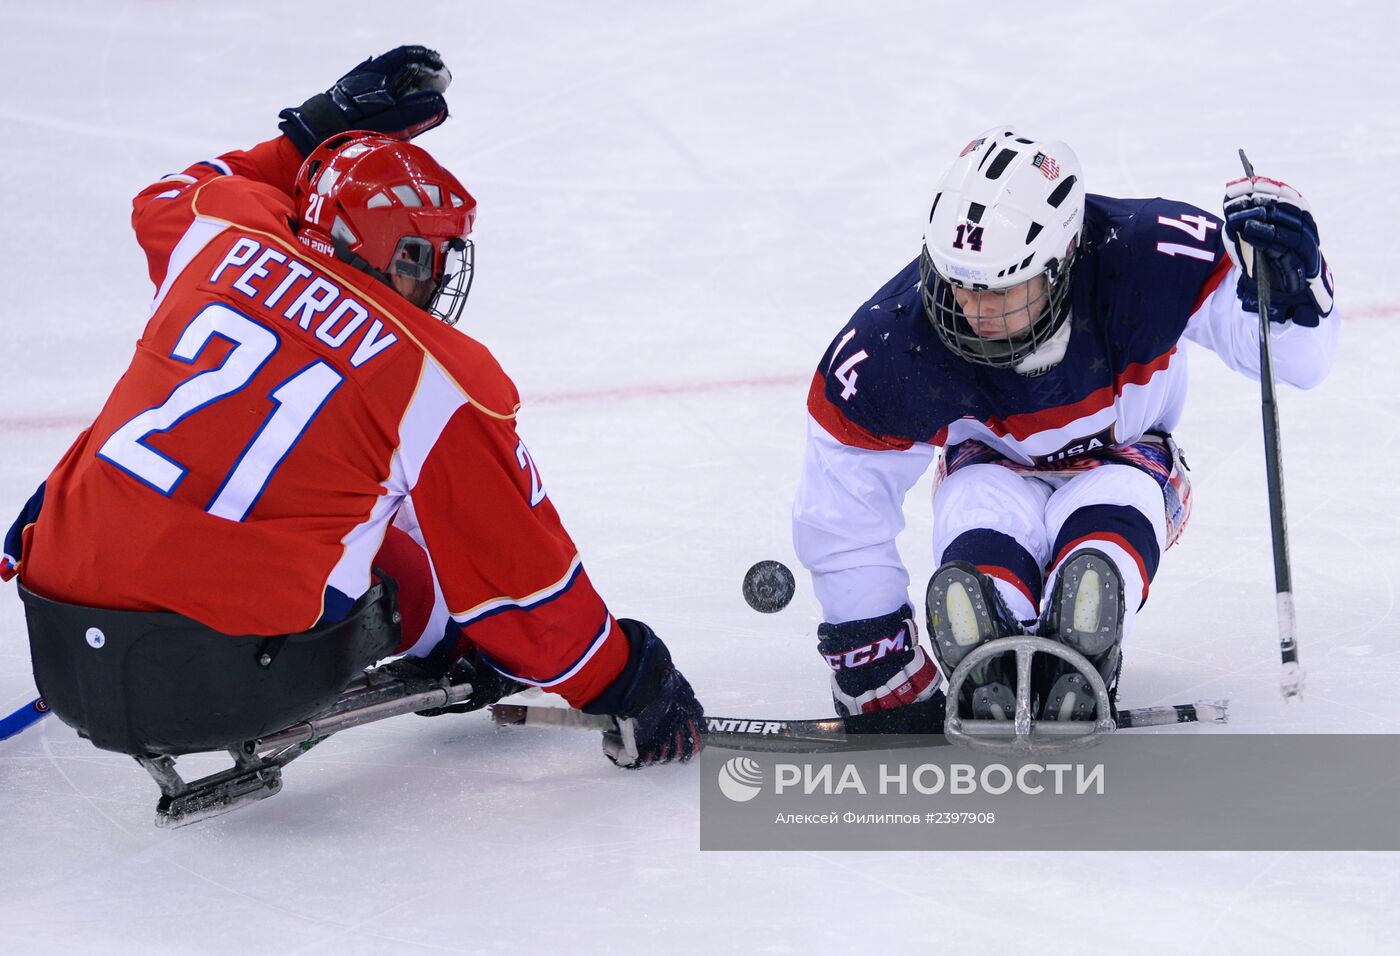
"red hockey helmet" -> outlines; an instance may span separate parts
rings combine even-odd
[[[297,238],[315,250],[335,257],[379,279],[409,301],[453,326],[459,318],[472,282],[474,248],[468,236],[475,220],[476,202],[456,178],[420,147],[382,134],[356,130],[329,138],[308,156],[297,174],[294,197],[299,218]]]

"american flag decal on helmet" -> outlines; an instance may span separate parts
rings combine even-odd
[[[1056,161],[1043,152],[1038,152],[1033,159],[1033,165],[1041,170],[1048,180],[1053,181],[1059,177],[1060,173],[1060,169]]]
[[[960,153],[959,157],[965,156],[972,152],[981,145],[985,141],[985,137],[981,137],[973,140],[966,145]]]

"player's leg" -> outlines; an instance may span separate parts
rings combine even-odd
[[[942,481],[935,496],[934,553],[939,565],[926,591],[926,619],[935,656],[947,676],[978,644],[1023,630],[1023,622],[1035,621],[1041,597],[1043,567],[1050,553],[1044,511],[1051,490],[1044,482],[1023,476],[997,464],[973,464],[959,469]],[[1014,710],[1014,675],[1010,661],[996,658],[971,675],[959,706],[979,718],[1009,718]]]
[[[1130,465],[1108,464],[1073,478],[1053,493],[1046,507],[1046,526],[1053,539],[1053,557],[1039,635],[1060,641],[1086,655],[1112,690],[1121,664],[1121,648],[1146,597],[1168,539],[1167,518],[1162,486],[1150,473]],[[1042,717],[1050,719],[1086,719],[1093,713],[1093,699],[1082,676],[1054,665],[1046,673]]]
[[[1050,540],[1046,529],[1045,509],[1051,493],[1049,485],[996,464],[974,464],[955,471],[939,483],[934,500],[933,553],[940,566],[953,561],[967,562],[991,579],[1003,602],[1016,620],[1029,623],[1038,617],[1044,577],[1043,570],[1050,556]]]
[[[401,640],[396,653],[405,653],[420,643],[435,645],[437,640],[426,640],[430,623],[437,619],[444,625],[447,616],[445,602],[436,586],[434,572],[426,549],[407,532],[398,527],[390,526],[372,565],[376,572],[385,574],[397,583],[397,598],[401,621]],[[434,637],[441,637],[444,629],[441,625]]]
[[[451,620],[431,561],[411,514],[402,514],[388,530],[373,563],[375,570],[394,579],[398,586],[398,607],[401,619],[402,635],[397,652],[406,656],[390,666],[412,676],[445,677],[454,684],[470,683],[475,690],[471,697],[459,705],[420,712],[428,716],[467,712],[481,708],[522,689],[522,685],[500,674],[484,660],[475,644]]]

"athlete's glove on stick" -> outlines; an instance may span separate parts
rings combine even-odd
[[[456,641],[444,640],[425,658],[403,657],[384,666],[383,671],[411,679],[447,679],[452,685],[471,684],[473,691],[471,696],[456,704],[415,712],[422,716],[437,716],[471,712],[494,704],[502,698],[522,691],[525,686],[499,673],[484,658],[476,647],[462,635]]]
[[[279,128],[306,156],[329,137],[349,130],[369,130],[408,140],[442,123],[448,115],[444,94],[452,79],[438,52],[419,46],[401,46],[380,56],[367,59],[339,79],[327,92],[316,94],[297,107],[281,110]]]
[[[1226,185],[1224,208],[1226,234],[1231,241],[1230,253],[1243,272],[1237,291],[1245,311],[1259,313],[1257,270],[1260,261],[1268,271],[1271,295],[1268,319],[1279,323],[1291,321],[1303,326],[1315,326],[1331,312],[1333,302],[1331,276],[1320,250],[1318,230],[1307,203],[1296,190],[1284,183],[1259,176],[1234,181]]]
[[[629,769],[676,760],[684,762],[696,755],[703,745],[704,711],[687,680],[673,665],[668,648],[644,622],[621,618],[618,622],[632,646],[629,660],[623,671],[598,698],[582,709],[585,713],[612,715],[617,729],[604,733],[603,749],[606,756],[617,765]]]
[[[930,697],[940,688],[937,667],[918,642],[918,634],[911,607],[906,604],[896,611],[880,617],[837,624],[822,624],[818,630],[818,649],[832,670],[832,695],[837,712],[843,716],[895,709]]]

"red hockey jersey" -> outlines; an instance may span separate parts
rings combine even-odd
[[[229,634],[272,634],[302,631],[320,621],[329,601],[353,600],[370,587],[372,560],[391,522],[402,511],[426,547],[451,617],[503,671],[560,693],[577,706],[589,702],[622,670],[628,643],[590,582],[515,428],[518,392],[485,347],[412,306],[376,280],[297,242],[290,193],[302,157],[281,137],[167,177],[142,191],[134,201],[133,224],[158,292],[134,357],[92,426],[81,434],[49,477],[42,512],[26,531],[21,574],[29,588],[59,600],[118,609],[176,611]]]

